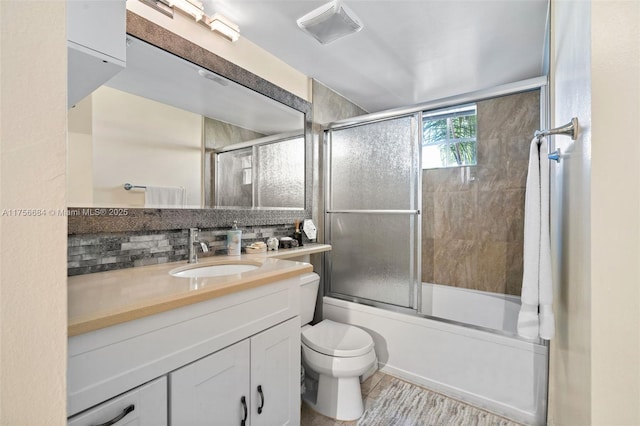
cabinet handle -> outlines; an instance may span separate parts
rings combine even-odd
[[[111,420],[101,424],[97,425],[92,425],[95,426],[111,426],[113,425],[122,419],[135,409],[135,405],[131,404],[122,411],[122,413]]]
[[[260,405],[258,408],[258,414],[260,414],[262,413],[265,402],[265,400],[263,392],[261,385],[258,385],[257,390],[259,394],[260,398]]]
[[[241,397],[241,402],[243,409],[244,414],[244,418],[241,421],[241,426],[245,426],[246,420],[247,420],[248,412],[245,395]]]

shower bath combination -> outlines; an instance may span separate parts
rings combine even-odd
[[[402,110],[374,114],[330,124],[325,132],[325,241],[333,246],[325,265],[326,289],[323,304],[323,317],[362,327],[373,336],[381,370],[528,424],[545,424],[549,344],[542,340],[520,338],[516,332],[522,274],[524,191],[531,135],[545,123],[546,79],[542,78]],[[462,167],[476,178],[460,180],[459,168],[422,169],[423,116],[437,110],[478,102],[477,165]],[[536,133],[540,137],[555,134],[576,135],[576,120],[566,126]]]

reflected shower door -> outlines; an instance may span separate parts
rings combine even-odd
[[[417,282],[419,275],[419,160],[419,115],[414,115],[342,128],[334,128],[326,132],[327,196],[326,214],[327,240],[332,246],[327,267],[329,280],[328,287],[330,295],[364,302],[368,301],[415,309]]]
[[[256,156],[256,207],[285,208],[304,208],[305,202],[305,166],[304,162],[305,148],[304,137],[293,138],[293,139],[280,141],[274,143],[257,146],[255,150]]]

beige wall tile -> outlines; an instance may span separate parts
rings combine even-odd
[[[478,103],[478,165],[473,167],[424,170],[422,177],[423,196],[422,239],[422,281],[494,292],[520,295],[522,275],[522,246],[524,227],[524,199],[530,142],[534,132],[539,126],[539,93],[535,91],[492,99]]]

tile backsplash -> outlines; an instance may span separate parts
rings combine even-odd
[[[146,231],[119,233],[77,234],[68,236],[68,275],[70,276],[178,261],[187,260],[188,256],[188,229],[164,231]],[[273,236],[277,238],[293,235],[295,228],[293,224],[283,225],[244,227],[239,227],[243,231],[242,240],[243,247],[257,241],[264,241]],[[200,239],[208,242],[211,251],[206,255],[217,255],[226,254],[226,232],[229,228],[211,228],[200,230]]]

